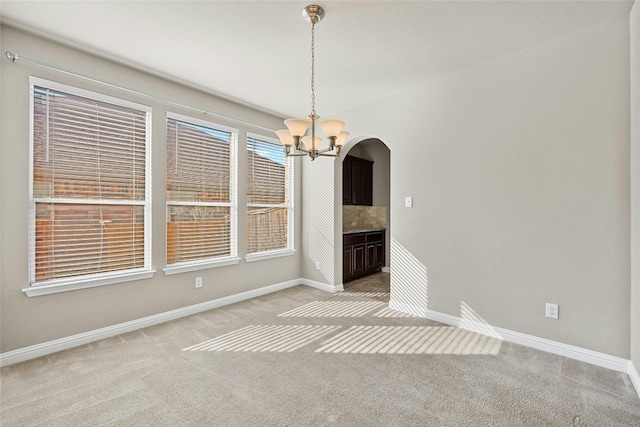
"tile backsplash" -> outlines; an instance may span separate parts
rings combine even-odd
[[[382,228],[387,228],[387,206],[367,206],[345,205],[343,208],[343,230],[365,229]]]

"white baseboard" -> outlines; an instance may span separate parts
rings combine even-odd
[[[621,372],[627,373],[634,380],[630,371],[630,361],[625,359],[586,349],[518,332],[455,316],[398,302],[392,300],[389,304],[390,308],[399,311],[469,330],[540,350]],[[636,378],[634,384],[636,391],[640,390],[640,380],[635,372]]]
[[[629,361],[628,366],[628,374],[639,398],[640,398],[640,375],[633,364],[632,361]]]
[[[135,320],[114,325],[30,346],[0,354],[0,367],[6,366],[43,356],[125,333],[137,330],[169,321],[245,300],[253,298],[302,284],[326,290],[321,287],[308,284],[306,279],[295,279],[224,297],[150,316]]]
[[[343,284],[332,285],[312,280],[304,278],[300,278],[300,283],[304,285],[332,293],[341,292],[344,290]]]

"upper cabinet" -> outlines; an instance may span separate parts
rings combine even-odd
[[[371,206],[373,197],[373,162],[371,161],[347,155],[343,162],[343,205],[364,205]]]

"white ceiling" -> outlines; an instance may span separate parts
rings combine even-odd
[[[191,85],[283,116],[304,116],[310,112],[310,25],[301,17],[302,9],[313,1],[20,1],[1,0],[0,7],[2,22],[33,30],[37,32]],[[316,26],[316,112],[325,118],[369,102],[411,89],[428,81],[628,14],[633,1],[317,1],[326,11],[325,19]]]

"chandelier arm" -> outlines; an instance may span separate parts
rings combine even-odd
[[[316,151],[319,153],[325,153],[333,150],[331,149],[333,148],[323,148],[325,149],[320,149]]]
[[[341,150],[341,146],[335,146],[335,152],[329,152],[334,150],[330,148],[324,149],[318,152],[318,155],[322,156],[333,157],[339,157]]]
[[[307,154],[311,152],[311,150],[307,150],[305,147],[304,149],[301,145],[301,147],[296,149],[295,152],[300,152],[305,153]]]

